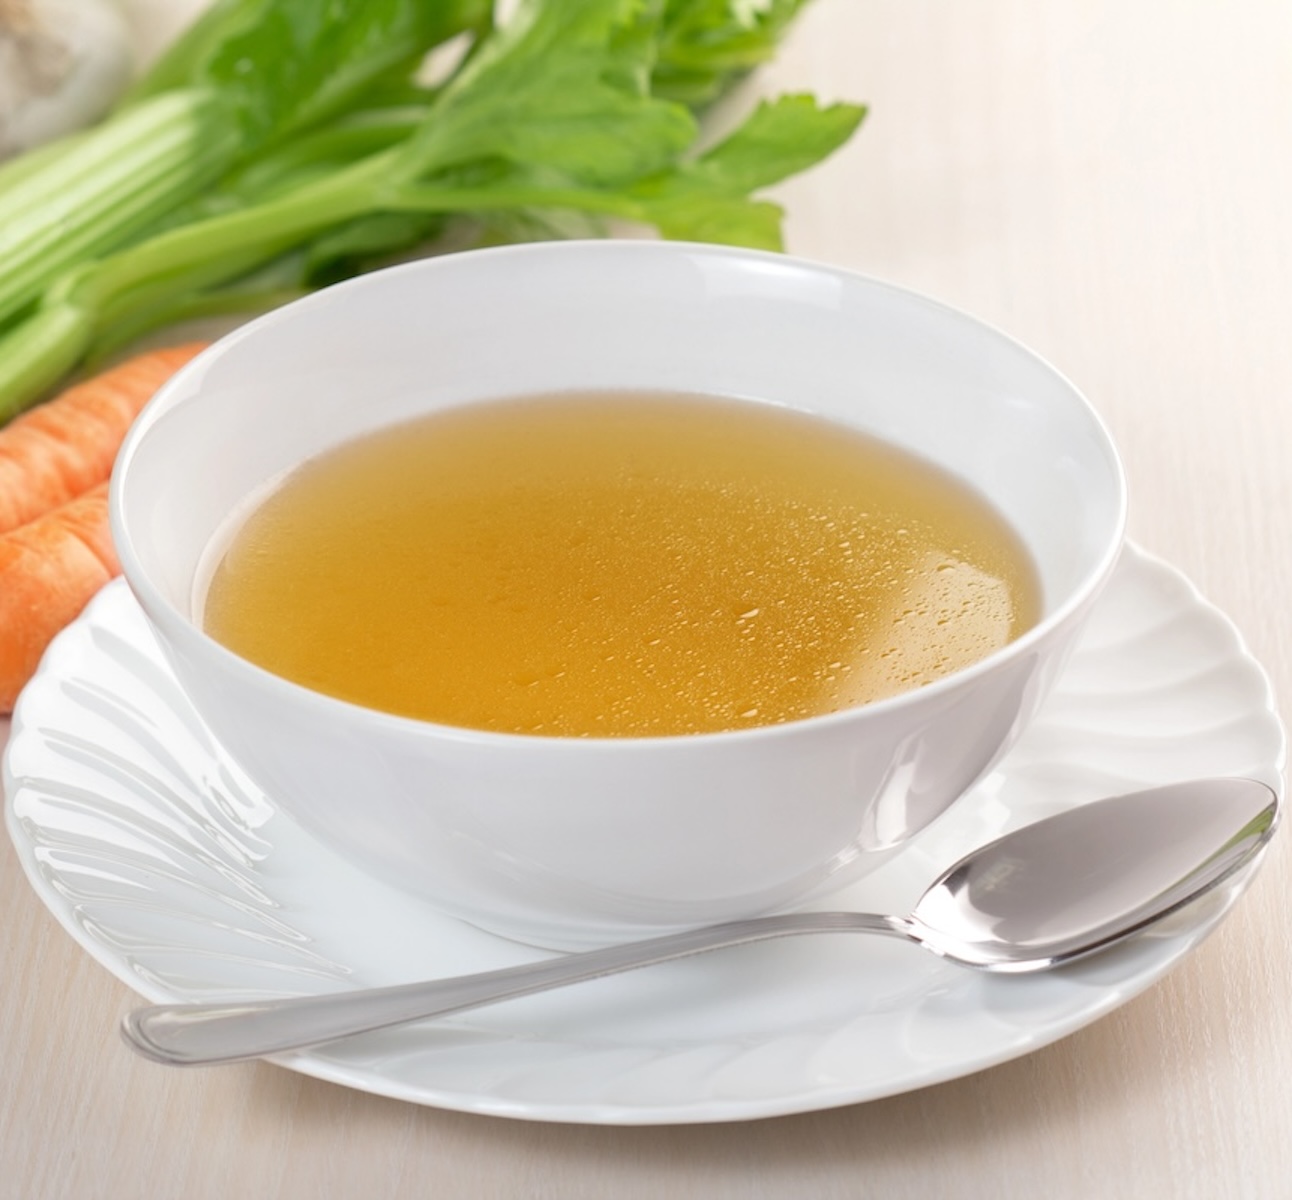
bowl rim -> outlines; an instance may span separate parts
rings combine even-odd
[[[913,289],[843,267],[795,255],[708,243],[622,238],[604,238],[516,244],[459,251],[382,268],[319,290],[252,319],[222,336],[179,369],[155,393],[130,428],[115,461],[109,489],[109,512],[112,536],[128,585],[151,620],[170,636],[190,645],[248,682],[308,711],[344,716],[351,723],[441,741],[463,742],[490,748],[520,747],[550,753],[624,752],[631,747],[700,746],[790,736],[806,731],[875,720],[967,687],[1030,652],[1094,600],[1112,573],[1126,540],[1128,501],[1125,467],[1107,424],[1082,391],[1050,362],[1010,334],[965,311]],[[663,735],[551,735],[495,731],[440,723],[372,708],[308,688],[252,663],[217,642],[155,587],[136,552],[125,512],[131,464],[141,444],[187,380],[232,347],[313,306],[329,303],[338,292],[378,287],[395,275],[430,273],[466,259],[569,257],[590,253],[616,255],[680,255],[769,262],[883,292],[968,325],[1037,366],[1062,385],[1089,424],[1107,459],[1114,490],[1114,515],[1105,544],[1097,559],[1055,608],[1018,637],[974,663],[920,686],[860,705],[798,719],[731,730]]]

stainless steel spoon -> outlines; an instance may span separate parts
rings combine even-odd
[[[903,937],[958,964],[990,971],[1021,973],[1054,967],[1106,948],[1136,933],[1217,886],[1255,856],[1273,834],[1279,813],[1279,798],[1267,785],[1248,779],[1213,779],[1166,786],[1089,803],[1012,832],[962,858],[926,890],[908,918],[847,912],[807,912],[759,917],[474,975],[374,989],[282,1000],[152,1006],[132,1012],[123,1020],[122,1035],[142,1055],[167,1064],[196,1065],[256,1058],[305,1047],[371,1030],[447,1014],[716,949],[794,934],[858,932]]]

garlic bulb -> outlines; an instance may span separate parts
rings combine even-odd
[[[132,57],[127,23],[111,0],[0,0],[0,159],[86,125],[104,114],[127,84],[132,74]]]

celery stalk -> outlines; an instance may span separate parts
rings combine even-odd
[[[93,323],[90,313],[69,304],[43,308],[13,331],[0,338],[0,425],[22,411],[49,388],[51,380],[57,380],[75,367],[90,346]]]
[[[36,298],[52,278],[100,248],[115,245],[148,227],[175,203],[176,198],[216,180],[237,144],[236,132],[212,119],[212,100],[199,93],[179,93],[161,97],[126,112],[103,127],[94,140],[82,140],[43,171],[26,175],[0,196],[0,321],[12,316]]]

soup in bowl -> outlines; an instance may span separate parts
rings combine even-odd
[[[594,242],[513,247],[445,257],[376,273],[288,306],[220,341],[164,387],[130,434],[113,479],[113,522],[124,571],[184,689],[217,739],[281,809],[344,857],[473,924],[536,944],[577,948],[796,905],[871,870],[971,788],[1010,746],[1043,701],[1115,561],[1124,528],[1125,487],[1114,447],[1088,403],[1045,363],[996,332],[929,300],[838,270],[762,253],[672,243]]]

